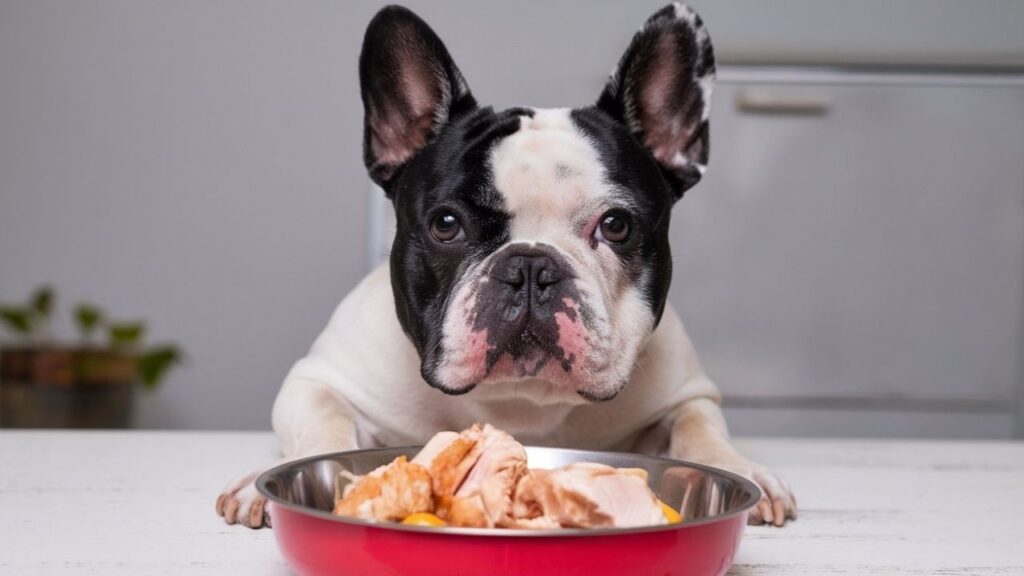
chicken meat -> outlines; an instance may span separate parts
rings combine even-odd
[[[350,481],[336,500],[333,514],[355,517],[368,520],[399,521],[412,514],[435,511],[430,472],[420,464],[410,462],[403,456],[362,476],[347,475]]]
[[[492,527],[510,525],[514,490],[519,480],[527,472],[527,457],[524,447],[509,434],[490,425],[475,425],[457,435],[443,432],[435,436],[413,460],[429,468],[432,477],[437,515],[451,525],[466,527]]]
[[[435,521],[458,527],[534,528],[565,528],[633,527],[664,524],[668,522],[661,502],[648,486],[646,470],[634,468],[617,468],[595,463],[574,463],[554,470],[528,469],[526,449],[509,434],[490,425],[475,425],[458,433],[449,431],[437,433],[410,462],[404,456],[363,476],[348,475],[349,482],[336,500],[335,514],[381,521],[400,521],[413,514],[427,513],[436,515]]]
[[[538,469],[529,471],[519,482],[516,488],[513,509],[514,527],[527,528],[559,528],[634,527],[664,524],[668,522],[663,512],[661,503],[648,487],[646,470],[632,468],[616,468],[601,464],[580,462],[553,470]]]

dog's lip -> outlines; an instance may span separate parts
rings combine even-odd
[[[452,386],[437,379],[434,374],[430,373],[426,370],[421,370],[421,376],[428,385],[442,392],[447,395],[455,396],[467,394],[477,386],[480,382],[470,382],[462,385]]]
[[[441,391],[447,395],[456,396],[463,395],[468,393],[477,387],[478,383],[472,383],[462,387],[452,387],[434,384],[427,381],[431,386]]]
[[[603,395],[596,394],[584,388],[577,389],[576,393],[587,401],[597,403],[610,401],[617,397],[621,393],[625,386],[619,386],[614,388],[610,394],[601,394]]]
[[[514,352],[522,352],[534,350],[538,350],[550,356],[556,356],[562,353],[562,349],[558,346],[557,342],[552,342],[550,338],[546,338],[538,334],[528,322],[518,333],[506,337],[504,341],[494,347],[496,353],[496,359]]]
[[[526,327],[522,331],[491,348],[472,380],[460,378],[446,381],[438,376],[437,369],[447,364],[442,360],[434,370],[427,369],[429,363],[425,363],[422,373],[423,377],[430,386],[449,395],[460,395],[468,393],[479,385],[515,384],[530,381],[538,381],[555,388],[571,390],[587,401],[604,401],[612,399],[621,392],[622,386],[610,387],[599,381],[610,365],[611,360],[604,358],[597,364],[593,358],[571,359],[572,367],[570,371],[563,367],[565,351],[555,342],[550,342]],[[537,370],[522,370],[523,362],[539,364]],[[610,394],[604,391],[614,389]]]

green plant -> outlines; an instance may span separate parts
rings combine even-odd
[[[182,353],[175,345],[165,345],[152,348],[142,353],[138,358],[138,372],[141,384],[148,389],[153,389],[159,385],[172,367],[182,361]]]
[[[101,308],[93,304],[81,303],[72,309],[84,351],[109,352],[134,359],[138,381],[147,389],[153,389],[161,383],[172,368],[183,361],[183,352],[174,344],[164,344],[147,347],[143,346],[147,327],[143,321],[110,321]],[[55,306],[55,293],[51,287],[45,286],[37,289],[25,305],[0,305],[0,322],[17,338],[28,344],[50,341],[50,319]],[[95,334],[102,329],[106,330],[107,338],[105,345],[97,346],[94,342]]]
[[[19,338],[27,342],[31,342],[40,339],[44,340],[49,338],[49,324],[54,301],[54,293],[52,288],[48,286],[42,286],[33,293],[27,303],[22,305],[0,305],[0,318],[6,327]]]
[[[141,343],[145,332],[145,325],[141,322],[123,322],[119,323],[112,323],[107,326],[108,331],[110,347],[120,352],[130,352],[136,350]]]
[[[2,306],[0,309],[0,317],[10,331],[21,337],[28,337],[32,331],[32,318],[31,313],[27,310],[22,308],[11,306]]]
[[[76,325],[78,328],[82,341],[86,343],[91,341],[94,333],[100,326],[104,319],[102,311],[97,306],[83,303],[76,306],[74,312]]]

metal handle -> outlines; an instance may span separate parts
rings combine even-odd
[[[829,112],[830,102],[827,97],[813,94],[798,94],[756,90],[743,90],[736,96],[735,103],[737,111],[748,114],[787,116],[824,116]]]

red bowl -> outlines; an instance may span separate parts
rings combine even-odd
[[[283,555],[296,571],[304,575],[332,574],[385,576],[396,575],[523,576],[615,575],[691,575],[708,576],[725,574],[739,545],[748,513],[760,497],[759,487],[744,478],[722,470],[682,461],[629,454],[527,447],[528,458],[531,468],[553,468],[573,462],[598,462],[618,467],[637,467],[647,469],[651,488],[662,500],[681,511],[685,521],[674,525],[623,529],[514,530],[500,529],[435,528],[376,523],[332,515],[336,480],[341,469],[361,475],[402,455],[413,456],[419,448],[401,448],[344,452],[303,459],[271,469],[257,479],[257,489],[268,499],[273,531]]]

